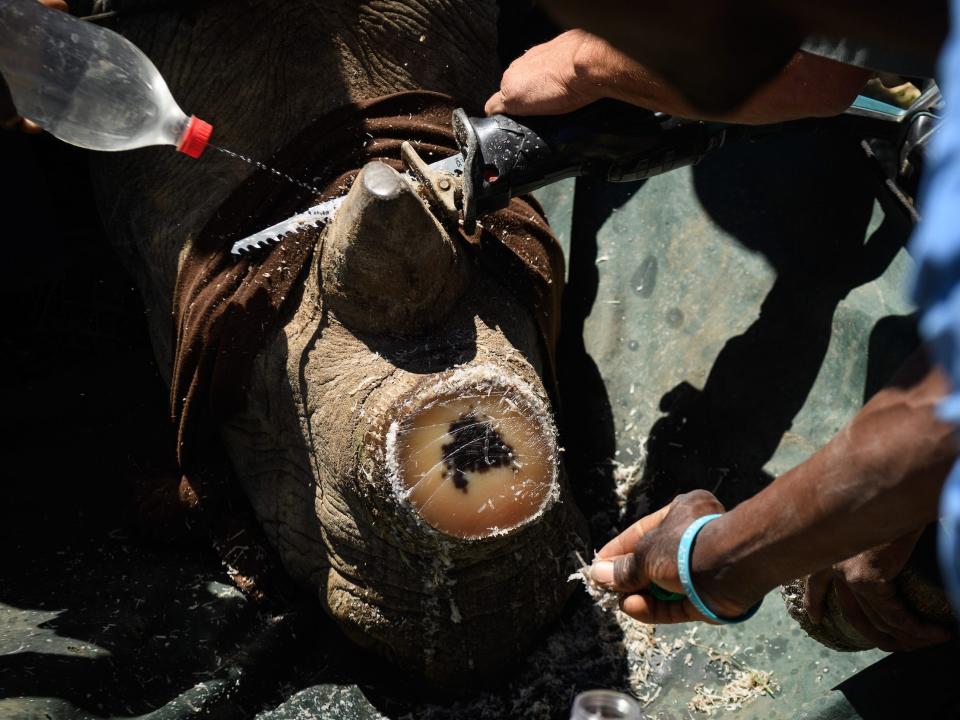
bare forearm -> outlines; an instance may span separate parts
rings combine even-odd
[[[838,436],[809,460],[776,480],[766,489],[705,528],[694,553],[694,569],[719,604],[739,604],[757,598],[778,585],[901,536],[934,520],[941,485],[957,454],[950,427],[934,418],[935,403],[946,392],[946,380],[938,370],[929,370],[923,378],[907,387],[890,387],[877,394]]]
[[[544,5],[563,25],[582,28],[601,37],[669,80],[690,104],[705,111],[733,111],[781,71],[804,38],[815,33],[884,49],[890,52],[934,61],[948,25],[948,4],[940,0],[922,0],[910,7],[910,23],[903,23],[903,4],[890,2],[868,4],[822,0],[804,3],[788,2],[725,2],[703,3],[680,0],[667,4],[617,0],[597,0],[588,4],[571,0],[544,0]]]
[[[555,114],[569,112],[602,98],[612,98],[652,110],[690,119],[717,120],[748,124],[765,124],[802,118],[834,115],[843,112],[853,100],[870,75],[867,71],[799,51],[765,84],[751,94],[740,107],[724,112],[708,112],[691,103],[678,87],[600,38],[582,30],[572,30],[530,50],[511,64],[502,77],[500,89],[486,103],[485,112],[521,115]]]
[[[851,104],[870,76],[868,71],[799,51],[782,71],[733,111],[722,113],[701,112],[685,100],[681,93],[624,55],[605,85],[611,97],[636,105],[692,119],[713,120],[747,124],[766,124],[810,117],[825,117],[840,114]]]

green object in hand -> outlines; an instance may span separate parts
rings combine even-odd
[[[650,590],[654,597],[660,600],[668,602],[676,602],[684,599],[687,597],[683,593],[673,592],[660,587],[655,583],[651,583]]]

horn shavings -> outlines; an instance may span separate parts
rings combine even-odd
[[[732,711],[741,709],[744,705],[757,697],[765,694],[775,697],[774,693],[779,689],[770,672],[748,668],[736,670],[728,683],[718,690],[699,683],[694,688],[694,696],[687,705],[689,709],[696,712],[712,715],[721,709]]]
[[[613,467],[611,475],[614,482],[614,488],[619,518],[623,520],[627,511],[629,500],[635,489],[642,479],[646,464],[647,452],[646,444],[647,438],[641,438],[638,443],[638,458],[634,463],[627,465],[615,460],[612,461]]]
[[[568,577],[568,582],[581,581],[587,593],[596,605],[607,612],[619,609],[620,595],[607,589],[593,580],[590,570],[590,566],[577,551],[576,556],[580,568]]]

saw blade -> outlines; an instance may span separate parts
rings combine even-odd
[[[236,257],[279,243],[285,236],[310,227],[315,227],[322,223],[326,224],[334,218],[336,211],[345,199],[346,194],[323,202],[289,218],[233,243],[231,253]],[[463,156],[459,153],[433,163],[427,166],[434,171],[450,173],[457,176],[462,174],[463,166]],[[407,173],[403,174],[413,182],[420,182]]]
[[[346,196],[339,196],[312,207],[305,211],[264,229],[233,244],[231,248],[231,253],[237,256],[276,244],[287,235],[309,227],[315,227],[319,224],[329,222],[334,217],[336,210],[343,202]]]

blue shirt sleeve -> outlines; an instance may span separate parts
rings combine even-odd
[[[954,389],[941,403],[938,414],[947,421],[960,426],[960,0],[951,0],[951,31],[940,58],[939,77],[946,108],[942,125],[931,141],[921,196],[921,221],[911,241],[910,249],[917,265],[912,292],[921,312],[920,329],[936,360],[947,371]],[[941,517],[938,553],[943,576],[956,613],[960,615],[960,463],[950,473],[941,498]]]

